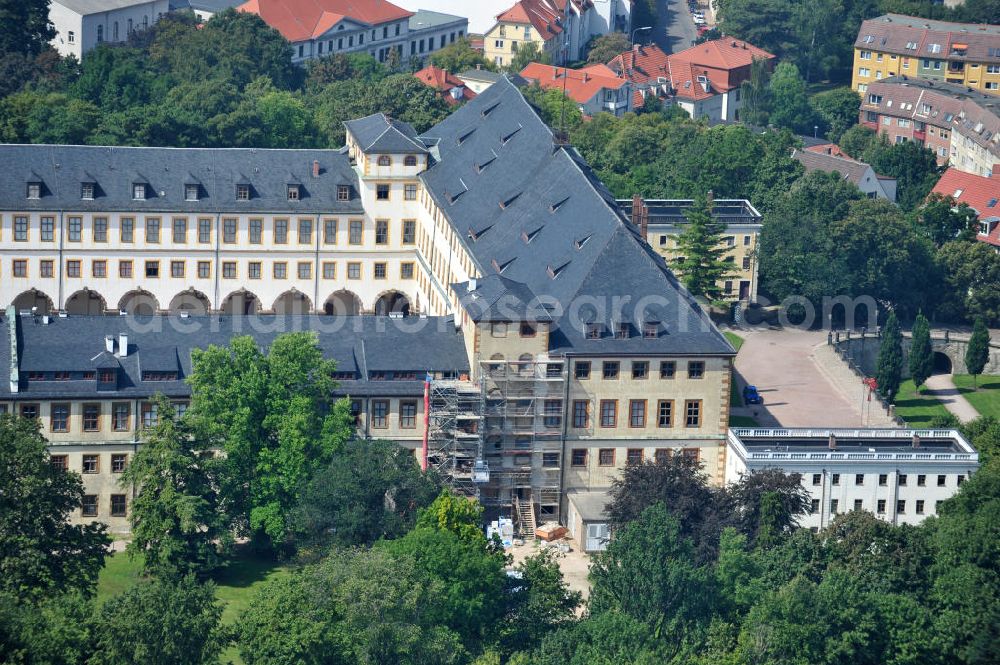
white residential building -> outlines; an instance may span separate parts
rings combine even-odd
[[[52,0],[49,11],[49,17],[57,33],[52,42],[53,47],[63,56],[73,55],[80,59],[87,52],[103,42],[120,43],[126,41],[132,32],[149,27],[169,11],[169,0]]]
[[[979,455],[958,430],[861,429],[772,429],[734,428],[729,430],[725,477],[727,483],[735,482],[748,472],[774,468],[801,475],[801,482],[810,495],[811,512],[800,521],[801,527],[824,528],[839,514],[853,510],[866,510],[893,524],[917,524],[937,513],[938,503],[954,495],[960,485],[979,468]]]

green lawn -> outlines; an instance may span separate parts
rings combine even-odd
[[[896,412],[907,424],[919,427],[928,427],[934,419],[939,417],[946,418],[950,415],[944,405],[934,397],[915,394],[913,380],[906,380],[901,385],[896,400]]]
[[[965,397],[981,415],[1000,418],[1000,376],[979,376],[977,380],[978,390],[973,389],[973,377],[969,375],[953,375],[953,380],[956,386]]]
[[[738,353],[745,340],[740,336],[732,332],[727,331],[723,334]]]
[[[729,418],[729,427],[759,427],[759,425],[754,418],[747,416],[741,416],[731,415]]]
[[[216,584],[216,596],[224,605],[222,621],[224,625],[232,625],[242,611],[246,608],[257,589],[267,580],[287,576],[290,572],[290,566],[243,550],[238,552],[227,567],[212,576]],[[120,552],[108,558],[106,564],[99,577],[97,595],[98,603],[102,603],[112,596],[133,586],[140,580],[141,558],[131,560],[128,555]],[[221,662],[238,664],[242,662],[235,647],[223,651]]]

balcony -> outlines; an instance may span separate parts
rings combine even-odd
[[[913,140],[923,143],[926,141],[926,130],[917,130],[915,129],[913,133]]]

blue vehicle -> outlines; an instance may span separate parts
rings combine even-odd
[[[745,405],[763,404],[763,397],[760,395],[756,386],[752,385],[748,385],[744,387],[742,395]]]

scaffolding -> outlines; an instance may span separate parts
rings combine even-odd
[[[565,410],[565,368],[563,362],[546,358],[523,358],[517,361],[481,361],[480,372],[485,390],[485,422],[484,443],[486,460],[491,470],[490,494],[493,501],[513,514],[522,533],[534,531],[536,517],[546,521],[559,520],[562,456]]]
[[[428,437],[428,466],[437,470],[445,481],[458,493],[480,499],[480,486],[488,480],[488,471],[484,464],[482,431],[484,404],[482,382],[451,380],[433,380],[430,384],[429,394]]]
[[[429,393],[428,465],[438,470],[456,492],[479,499],[484,505],[514,518],[516,528],[526,536],[534,531],[536,520],[558,521],[560,512],[562,458],[564,434],[566,371],[564,361],[545,358],[536,359],[522,356],[518,361],[480,361],[477,381],[432,380]]]

